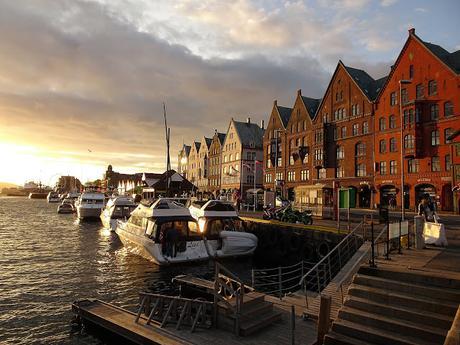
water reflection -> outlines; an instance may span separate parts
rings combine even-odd
[[[100,344],[99,340],[87,335],[70,335],[69,322],[72,316],[70,305],[74,300],[84,298],[98,298],[134,310],[138,302],[138,291],[147,291],[165,293],[174,293],[176,289],[172,286],[171,279],[178,274],[192,274],[206,278],[212,278],[213,265],[209,262],[195,263],[177,266],[161,267],[127,250],[122,244],[115,233],[103,228],[101,222],[79,222],[74,215],[57,214],[56,204],[48,204],[43,200],[31,200],[23,198],[0,198],[0,344]],[[247,277],[251,263],[246,259],[227,264],[239,274]]]

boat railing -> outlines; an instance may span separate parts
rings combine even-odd
[[[152,321],[159,322],[161,329],[169,323],[175,323],[177,331],[182,326],[190,326],[190,331],[194,332],[197,327],[209,328],[213,326],[213,303],[200,298],[194,299],[150,293],[141,293],[140,294],[140,306],[136,315],[135,322],[138,323],[142,313],[147,316],[146,325],[149,325]]]

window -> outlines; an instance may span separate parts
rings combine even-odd
[[[428,94],[431,95],[436,95],[437,93],[437,84],[436,80],[430,80],[428,83]]]
[[[390,95],[390,105],[393,106],[397,104],[396,97],[396,92],[392,92]]]
[[[435,130],[431,132],[431,144],[432,146],[436,146],[440,144],[439,131],[440,130]]]
[[[445,143],[448,144],[452,142],[451,140],[447,140],[449,139],[447,138],[453,134],[453,132],[452,128],[446,128],[444,131],[444,135]]]
[[[383,138],[381,141],[380,139],[379,146],[379,152],[381,153],[385,153],[386,151],[386,142]]]
[[[275,164],[279,167],[282,166],[282,157],[279,155],[277,158],[277,164]]]
[[[353,116],[358,115],[359,115],[360,111],[359,113],[359,104],[353,104],[352,107],[352,114]]]
[[[266,168],[271,168],[271,160],[269,157],[266,161]]]
[[[438,104],[432,104],[430,107],[430,116],[432,121],[438,120],[439,116],[439,108]]]
[[[434,172],[439,172],[441,170],[440,167],[440,161],[439,156],[434,156],[432,157],[431,158],[431,171]]]
[[[415,137],[412,135],[406,135],[404,138],[404,148],[407,149],[413,149],[415,146]]]
[[[289,156],[289,165],[294,165],[294,158],[292,154]]]
[[[337,160],[344,159],[344,147],[342,146],[338,146],[336,150],[336,154]]]
[[[247,175],[246,180],[247,183],[252,185],[254,182],[254,175]]]
[[[359,124],[353,124],[352,131],[352,135],[354,136],[359,135]]]
[[[320,130],[315,132],[315,143],[321,143],[323,140],[323,132]]]
[[[301,181],[307,181],[309,178],[309,170],[301,170]]]
[[[386,125],[385,120],[382,116],[380,119],[379,117],[379,130],[381,130],[381,131],[386,129]]]
[[[449,101],[444,103],[444,116],[446,117],[453,116],[454,114],[453,107],[453,103]]]
[[[356,165],[356,176],[361,177],[367,176],[366,175],[366,167],[364,163],[360,163]]]
[[[445,156],[445,170],[447,171],[451,171],[452,169],[452,165],[451,158],[450,154],[449,154]]]
[[[322,160],[323,158],[323,150],[321,149],[315,149],[315,160],[318,161]]]
[[[361,157],[366,155],[366,147],[364,143],[358,142],[355,146],[355,154],[357,157]]]
[[[390,161],[390,174],[393,175],[397,174],[397,162],[395,160],[391,160],[393,161]]]
[[[414,67],[415,66],[411,65],[409,67],[409,78],[412,79],[414,75]]]
[[[417,84],[416,87],[416,99],[420,99],[423,98],[424,94],[424,88],[423,84]]]
[[[417,159],[409,159],[408,162],[408,173],[418,173],[419,171],[419,160]]]
[[[338,138],[338,134],[337,127],[334,127],[333,130],[333,136],[334,140],[337,140]]]
[[[396,138],[392,137],[391,139],[390,137],[390,152],[396,152],[397,150]]]
[[[288,174],[288,181],[290,182],[295,181],[295,171],[289,171]]]
[[[283,174],[282,172],[278,172],[276,175],[276,180],[279,181],[283,181]]]
[[[323,179],[326,178],[326,174],[327,172],[325,168],[321,168],[323,169],[319,169],[318,172],[318,177],[319,179]]]
[[[389,120],[389,128],[392,129],[396,128],[396,126],[395,115],[390,115]]]
[[[383,161],[379,163],[379,167],[380,175],[386,175],[387,173],[387,166],[386,161]]]
[[[336,177],[339,178],[344,177],[344,167],[342,166],[337,166],[336,169]]]
[[[407,89],[403,88],[405,89],[401,89],[401,96],[402,104],[404,104],[408,102],[408,94]]]
[[[368,124],[367,122],[363,122],[362,127],[362,133],[364,134],[368,134],[369,130]]]
[[[344,138],[346,137],[347,133],[347,129],[345,126],[341,128],[341,137]]]

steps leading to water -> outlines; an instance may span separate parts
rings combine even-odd
[[[324,345],[362,345],[366,344],[395,345],[420,345],[443,344],[446,335],[451,326],[454,317],[460,302],[460,279],[431,272],[411,271],[390,267],[376,269],[362,266],[354,277],[343,306],[339,311],[338,317],[334,322],[330,333],[326,335]]]
[[[240,335],[245,336],[249,335],[274,323],[281,319],[282,313],[274,310],[272,302],[265,301],[264,294],[253,292],[244,294],[239,323],[239,331]],[[223,302],[219,302],[218,307],[219,305],[218,327],[231,331],[235,330],[236,317],[231,308]],[[232,307],[236,307],[236,299],[234,298],[228,301]]]

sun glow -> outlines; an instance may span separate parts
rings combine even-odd
[[[60,152],[46,149],[35,146],[20,145],[7,142],[0,142],[0,181],[5,182],[9,182],[21,185],[25,182],[32,180],[39,181],[46,185],[54,185],[59,176],[64,175],[73,175],[80,179],[84,182],[101,176],[102,172],[102,166],[98,166],[88,162],[83,162],[70,155],[64,155]]]

